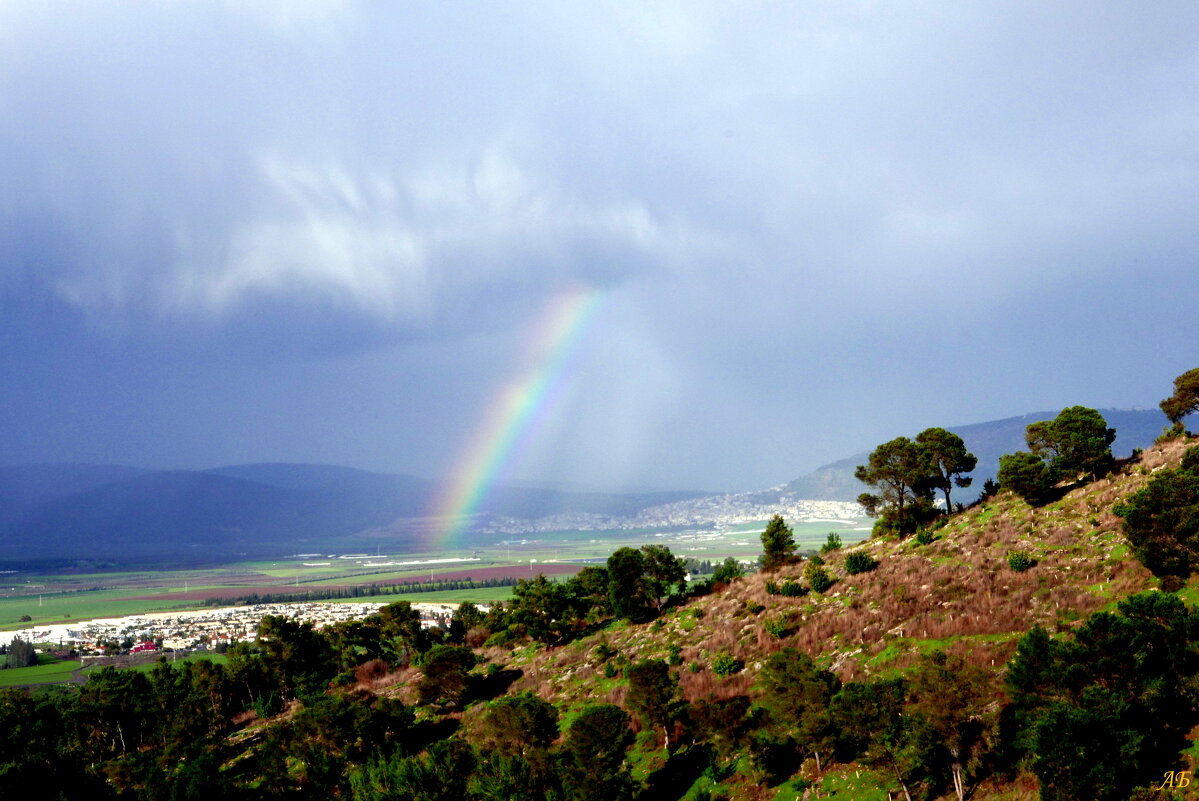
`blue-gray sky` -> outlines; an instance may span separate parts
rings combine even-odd
[[[502,388],[525,370],[530,326],[559,293],[579,286],[603,292],[562,384],[506,477],[611,486],[759,489],[904,433],[1072,405],[1153,406],[1176,375],[1199,364],[1199,8],[1196,4],[994,3],[404,3],[262,0],[97,3],[0,0],[0,463],[82,461],[190,468],[251,461],[325,462],[434,477],[450,474]]]

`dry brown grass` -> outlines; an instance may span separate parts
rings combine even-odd
[[[1061,631],[1125,596],[1157,586],[1151,575],[1130,556],[1111,505],[1142,487],[1156,469],[1177,464],[1190,441],[1170,442],[1146,451],[1141,461],[1127,464],[1116,474],[1070,492],[1059,501],[1037,509],[1006,493],[949,521],[930,545],[918,546],[913,541],[873,540],[859,546],[880,562],[872,572],[849,576],[842,570],[843,556],[835,556],[828,566],[838,582],[825,594],[791,598],[766,593],[765,581],[802,577],[802,564],[787,567],[770,576],[751,575],[733,582],[722,591],[691,601],[686,608],[669,611],[658,625],[632,625],[607,631],[603,637],[624,659],[667,658],[671,644],[680,647],[679,681],[688,700],[750,692],[762,660],[781,647],[792,645],[836,670],[843,680],[862,679],[883,670],[901,669],[918,659],[920,640],[937,640],[975,664],[1000,670],[1014,652],[1017,637],[1036,624]],[[513,689],[530,689],[567,706],[585,700],[623,701],[624,688],[619,683],[594,697],[604,667],[594,654],[596,639],[591,638],[559,648],[540,651],[518,662],[526,674]],[[745,671],[720,680],[710,670],[712,658],[723,650],[746,662]],[[1009,569],[1006,556],[1013,550],[1025,550],[1037,560],[1036,566],[1022,574]],[[765,630],[766,621],[791,616],[792,633],[778,639]],[[487,658],[501,663],[511,655],[498,649]],[[697,673],[687,668],[692,662],[702,666]],[[746,604],[763,606],[755,615]]]

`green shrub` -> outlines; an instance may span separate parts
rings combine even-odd
[[[672,644],[669,648],[668,664],[672,666],[679,666],[682,662],[681,651],[681,647],[676,644]]]
[[[715,567],[712,576],[712,583],[728,583],[744,575],[744,571],[738,561],[732,557],[727,557],[724,561]]]
[[[604,669],[604,676],[609,679],[616,678],[620,671],[616,664],[612,662],[606,662]]]
[[[784,581],[780,591],[782,595],[788,597],[801,597],[809,591],[798,582],[789,578]]]
[[[781,639],[789,635],[792,630],[790,620],[783,618],[770,618],[764,622],[764,627],[768,634],[777,639]]]
[[[688,666],[688,668],[691,673],[698,673],[702,670],[702,666],[697,662],[692,661]]]
[[[927,545],[932,543],[937,537],[929,530],[922,527],[916,532],[915,541],[918,545]]]
[[[1023,572],[1034,566],[1036,562],[1029,554],[1023,551],[1013,551],[1008,554],[1007,560],[1009,567],[1016,572]]]
[[[834,532],[829,532],[826,542],[820,549],[822,554],[842,548],[842,541],[838,533]]]
[[[868,554],[861,551],[846,554],[845,563],[845,569],[848,574],[852,575],[872,571],[880,564]]]
[[[713,659],[712,668],[713,672],[718,676],[723,678],[736,674],[744,669],[744,662],[726,651],[722,651]]]
[[[765,589],[768,595],[778,595],[780,591],[778,583],[773,580],[767,580],[765,583]]]
[[[823,566],[810,564],[805,571],[805,575],[812,590],[818,593],[824,593],[834,584],[834,580]]]
[[[745,609],[750,613],[756,615],[766,608],[762,605],[753,600],[749,600],[744,603]]]

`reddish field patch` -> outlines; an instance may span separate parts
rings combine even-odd
[[[136,596],[134,600],[166,600],[197,601],[209,599],[232,599],[244,596],[252,592],[262,594],[289,594],[302,592],[306,590],[343,589],[371,584],[390,585],[424,582],[425,574],[411,577],[380,580],[371,580],[369,576],[364,576],[362,581],[312,586],[303,584],[281,583],[265,584],[257,583],[192,591]],[[578,572],[581,566],[572,564],[540,564],[530,570],[528,566],[499,566],[432,571],[433,581],[473,579],[477,581],[499,578],[531,578],[540,573],[548,576],[571,575]]]

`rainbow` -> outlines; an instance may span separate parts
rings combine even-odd
[[[536,424],[552,406],[573,355],[601,298],[597,290],[577,288],[555,296],[528,338],[529,365],[524,374],[501,389],[489,406],[485,419],[458,461],[453,480],[437,505],[435,516],[438,522],[432,548],[438,550],[456,547],[505,467]]]

